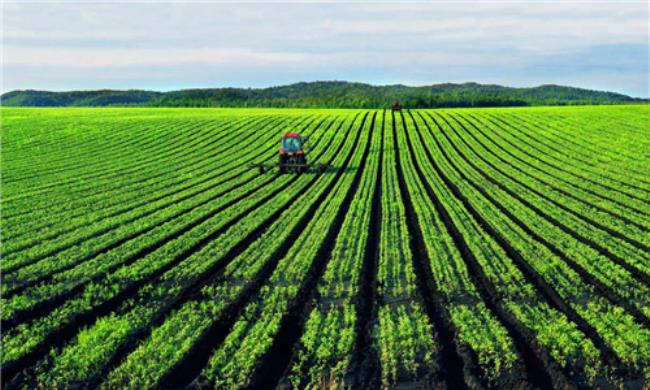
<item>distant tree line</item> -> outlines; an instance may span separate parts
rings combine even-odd
[[[162,93],[153,91],[133,90],[110,90],[55,92],[28,90],[21,90],[5,93],[0,97],[2,106],[128,106],[163,107],[244,107],[379,108],[388,107],[395,100],[399,100],[403,106],[411,108],[522,106],[539,105],[572,105],[647,102],[648,100],[632,98],[622,94],[554,85],[546,85],[529,88],[516,88],[472,83],[454,84],[450,83],[416,87],[400,85],[378,86],[340,81],[324,81],[320,82],[302,82],[289,85],[257,89],[229,88],[190,89]]]
[[[10,91],[4,94],[0,97],[2,106],[100,106],[123,105],[144,105],[159,97],[161,93],[152,91],[132,90],[107,90],[85,91],[55,92],[26,90]]]

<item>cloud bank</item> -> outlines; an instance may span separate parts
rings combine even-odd
[[[463,2],[419,3],[225,3],[203,2],[184,3],[4,2],[3,7],[3,91],[28,88],[57,90],[111,88],[140,88],[167,90],[180,88],[225,86],[258,87],[301,81],[337,79],[381,84],[400,83],[418,85],[435,83],[472,81],[519,86],[553,83],[616,91],[638,96],[648,97],[649,62],[648,57],[648,4],[644,2]]]

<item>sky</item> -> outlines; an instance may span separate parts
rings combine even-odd
[[[638,97],[649,97],[649,7],[647,2],[528,1],[358,2],[183,2],[10,1],[2,0],[2,92],[18,89],[63,90],[94,89],[147,89],[163,91],[190,88],[231,87],[264,87],[301,81],[338,80],[365,82],[378,85],[392,84],[425,85],[448,82],[476,82],[521,87],[556,84],[619,92]]]

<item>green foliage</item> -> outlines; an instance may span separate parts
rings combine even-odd
[[[397,98],[405,107],[416,108],[453,107],[473,107],[606,104],[640,102],[644,100],[610,92],[597,91],[554,85],[545,85],[529,88],[515,88],[473,83],[453,84],[449,83],[418,87],[399,85],[375,86],[367,84],[338,81],[320,81],[316,82],[302,82],[289,85],[259,89],[223,88],[189,89],[162,93],[158,92],[133,90],[125,91],[102,90],[96,91],[52,92],[27,90],[4,93],[1,98],[3,106],[123,106],[134,105],[164,107],[300,107],[331,108],[386,108]]]
[[[645,282],[649,273],[648,156],[648,106],[415,110],[386,114],[353,110],[117,108],[2,108],[2,277],[0,311],[3,373],[26,360],[26,370],[16,377],[17,387],[68,388],[73,387],[156,388],[203,344],[211,346],[199,379],[218,388],[240,388],[252,384],[288,319],[302,318],[281,384],[298,388],[344,388],[353,384],[365,357],[377,362],[376,380],[385,388],[404,386],[434,387],[445,379],[444,347],[460,351],[463,364],[477,364],[469,374],[487,387],[499,387],[523,373],[522,351],[528,348],[544,361],[543,371],[559,370],[571,384],[589,388],[632,388],[647,379],[650,362],[650,288]],[[310,138],[310,161],[332,162],[332,168],[321,175],[261,175],[247,168],[248,162],[275,161],[280,133],[295,129]],[[327,100],[326,85],[273,88],[277,100],[300,101],[304,88]],[[412,253],[410,230],[415,226],[423,234],[422,253]],[[374,203],[380,208],[379,237],[373,237],[371,210]],[[421,280],[435,288],[436,305],[429,304]],[[207,331],[222,326],[223,340],[206,339]],[[334,237],[325,257],[317,257],[331,230]],[[241,91],[228,90],[223,99],[242,99]],[[358,95],[353,104],[372,106],[375,102]],[[367,297],[365,281],[375,278],[376,286]],[[452,340],[442,340],[437,330],[447,327]],[[345,210],[340,206],[350,190],[354,196]],[[343,91],[367,87],[340,83]],[[361,163],[366,144],[369,151],[362,172]],[[405,196],[413,207],[408,221]],[[395,91],[408,94],[409,88],[395,85]],[[562,91],[551,88],[544,100]],[[323,261],[316,279],[315,260]],[[367,250],[376,240],[377,254]],[[306,216],[304,229],[294,229]],[[377,183],[381,198],[373,200]],[[359,355],[358,345],[369,347]]]
[[[43,107],[80,106],[118,106],[141,105],[149,102],[163,95],[159,92],[138,90],[109,90],[87,91],[56,92],[29,90],[18,90],[5,93],[0,97],[3,106],[39,106]]]

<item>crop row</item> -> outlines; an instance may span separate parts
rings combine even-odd
[[[507,123],[526,125],[522,129],[535,132],[536,136],[542,138],[553,147],[562,149],[566,155],[566,149],[571,150],[576,159],[598,172],[617,179],[621,179],[635,188],[641,187],[648,183],[644,177],[642,169],[635,167],[636,163],[625,159],[621,159],[620,150],[606,148],[607,143],[599,145],[598,141],[593,139],[593,133],[586,134],[584,127],[573,124],[560,123],[554,124],[545,123],[540,116],[525,117],[509,116],[501,118]]]
[[[187,356],[201,352],[190,350],[191,346],[204,345],[198,341],[215,325],[220,327],[228,321],[225,317],[232,316],[247,298],[253,296],[252,291],[259,289],[259,285],[277,264],[287,247],[293,244],[298,230],[306,225],[318,204],[327,194],[334,182],[331,175],[315,182],[313,178],[301,177],[302,186],[313,186],[302,195],[300,183],[296,183],[295,191],[285,195],[285,207],[279,208],[277,214],[282,214],[257,236],[250,246],[237,256],[212,280],[203,287],[200,293],[167,318],[162,326],[155,331],[147,341],[124,361],[109,377],[109,382],[126,384],[136,386],[150,380],[159,381],[166,374],[166,370],[173,370],[174,366],[182,363]],[[144,371],[138,376],[130,375],[132,368],[140,366],[146,361],[158,363],[143,365],[150,368],[158,367],[158,373]],[[287,223],[286,218],[291,215],[298,217],[298,225]],[[165,349],[160,348],[161,339],[171,344],[171,348]],[[347,133],[343,132],[336,137],[340,146]],[[353,152],[349,145],[345,148],[339,147],[345,155]],[[182,332],[178,336],[177,329],[187,329],[190,334]],[[212,338],[207,338],[204,342],[213,342]],[[341,163],[343,155],[335,160]],[[329,158],[333,158],[336,153],[332,153]],[[186,377],[188,370],[183,370]]]
[[[6,255],[29,248],[48,239],[55,239],[60,240],[63,235],[86,225],[93,225],[97,228],[104,224],[120,225],[137,215],[141,216],[159,210],[167,205],[171,199],[181,199],[189,193],[197,193],[204,189],[213,187],[215,183],[225,183],[236,179],[246,173],[245,163],[262,158],[270,152],[269,141],[276,139],[275,134],[270,134],[277,123],[272,123],[259,130],[268,134],[252,143],[251,147],[261,148],[260,152],[247,154],[244,158],[232,159],[226,162],[216,157],[203,158],[193,165],[191,171],[183,175],[188,179],[181,181],[177,179],[168,180],[155,190],[150,187],[136,188],[127,194],[117,194],[112,197],[120,201],[115,205],[102,205],[102,199],[98,197],[94,199],[96,203],[85,206],[80,206],[68,211],[61,211],[46,218],[35,218],[31,215],[22,219],[18,232],[11,239],[11,245],[6,248]],[[62,229],[57,223],[58,218],[65,218],[67,222]],[[223,163],[217,170],[212,167],[219,159]],[[44,233],[34,237],[30,230]],[[298,126],[299,122],[289,123]]]
[[[117,215],[111,215],[111,218],[104,218],[94,223],[83,222],[67,234],[59,234],[55,231],[50,239],[47,239],[47,234],[36,235],[32,241],[25,242],[20,240],[15,240],[18,249],[22,246],[22,250],[12,250],[13,246],[9,246],[5,259],[8,272],[13,271],[19,264],[31,264],[37,261],[65,251],[67,249],[83,243],[87,245],[92,244],[93,240],[101,242],[108,242],[100,236],[117,228],[130,229],[129,223],[135,221],[152,214],[171,204],[168,199],[163,198],[155,202],[148,201],[144,206],[133,208],[121,218],[117,218]],[[134,193],[139,204],[141,199],[151,195],[151,190],[145,186],[129,194],[130,198]],[[61,213],[56,216],[69,220],[71,225],[75,225],[75,219],[67,213]],[[194,184],[189,191],[200,189],[197,183],[202,177],[191,178],[190,184]],[[101,215],[102,207],[95,206],[93,214],[86,211],[86,215]],[[203,189],[210,189],[214,187],[215,180],[205,184]],[[229,170],[227,166],[223,169],[219,169],[214,173],[228,174]],[[226,183],[221,184],[221,188],[234,185]],[[171,193],[180,198],[185,193]],[[122,204],[129,205],[128,199],[123,199]],[[203,164],[202,159],[197,159],[194,163]],[[15,264],[15,259],[20,259],[21,263]],[[246,167],[242,167],[238,170],[241,171]],[[234,160],[241,165],[241,161]],[[273,129],[263,129],[268,131]],[[221,157],[222,162],[225,157]]]
[[[650,318],[648,177],[643,163],[648,157],[630,152],[647,144],[643,113],[635,107],[372,111],[322,110],[189,110],[173,120],[162,110],[107,110],[95,119],[87,109],[70,110],[70,118],[50,110],[11,112],[4,161],[17,170],[4,183],[12,189],[2,205],[9,213],[3,235],[3,275],[1,306],[2,378],[9,386],[53,388],[233,388],[256,387],[329,388],[473,388],[636,388],[647,379],[650,362]],[[260,174],[247,169],[248,162],[275,161],[278,134],[293,129],[310,138],[309,160],[332,164],[323,174]],[[51,163],[30,167],[28,153],[44,152]],[[83,118],[81,131],[69,127]]]
[[[482,125],[478,130],[488,139],[497,145],[511,158],[526,164],[530,168],[546,173],[565,185],[571,188],[575,187],[600,199],[599,203],[607,205],[612,204],[634,214],[638,214],[647,221],[648,213],[646,209],[646,200],[636,196],[631,196],[625,192],[617,191],[610,186],[577,170],[572,170],[557,163],[555,159],[545,155],[545,152],[525,142],[517,142],[517,138],[509,135],[506,131],[507,127],[496,123],[491,119],[476,119]],[[469,118],[477,118],[472,114],[468,114]]]
[[[368,281],[363,278],[374,253],[369,253],[374,237],[369,237],[372,212],[376,214],[379,206],[372,204],[379,178],[378,169],[381,158],[381,118],[377,122],[375,112],[369,125],[373,127],[366,167],[362,174],[357,192],[350,205],[337,237],[322,278],[317,287],[316,302],[307,317],[303,333],[292,359],[285,381],[297,388],[351,386],[352,382],[346,379],[359,369],[359,357],[355,356],[358,340],[358,330],[366,326],[362,321],[366,320],[358,310],[363,301],[362,288]]]
[[[641,273],[619,265],[611,258],[610,249],[599,251],[601,244],[595,244],[596,250],[592,246],[595,237],[599,243],[611,241],[608,246],[613,251],[621,251],[623,244],[607,229],[599,230],[599,224],[585,217],[582,212],[587,210],[575,206],[565,197],[563,204],[558,201],[550,202],[548,198],[550,191],[548,189],[544,192],[535,189],[533,182],[529,184],[516,178],[518,171],[510,175],[503,173],[509,167],[503,163],[500,167],[494,164],[482,165],[484,155],[489,157],[490,153],[461,153],[458,149],[466,147],[456,130],[445,121],[435,122],[448,131],[441,131],[441,141],[447,141],[449,148],[461,156],[463,164],[477,172],[486,180],[507,192],[521,203],[537,213],[546,225],[539,235],[544,236],[553,230],[558,231],[551,241],[561,249],[566,248],[567,254],[576,254],[572,258],[585,269],[626,299],[647,296],[647,287],[634,277]],[[645,252],[640,249],[634,254],[630,253],[626,255],[626,261],[641,264]],[[571,223],[576,220],[576,215],[585,223],[581,226]],[[642,234],[638,231],[631,230],[630,237],[637,237]],[[642,300],[635,299],[642,309],[645,304]],[[449,142],[453,134],[457,142]],[[462,127],[462,122],[455,122]],[[536,225],[529,223],[532,228]]]
[[[126,174],[126,168],[122,175],[110,174],[105,177],[99,175],[88,181],[79,183],[72,181],[68,185],[52,186],[48,191],[44,190],[31,195],[26,194],[14,204],[9,201],[8,205],[17,208],[28,206],[29,214],[37,212],[37,216],[44,215],[45,210],[57,211],[62,205],[67,209],[73,209],[78,206],[79,201],[89,204],[85,198],[95,195],[102,194],[104,199],[111,199],[110,195],[116,193],[124,193],[124,190],[131,190],[148,186],[166,178],[165,174],[170,172],[176,174],[176,169],[182,169],[187,167],[186,159],[191,161],[202,154],[187,153],[187,149],[179,145],[174,151],[185,154],[185,160],[177,155],[167,155],[168,159],[162,164],[155,164],[148,169],[138,170],[136,174]],[[199,144],[210,151],[219,150],[224,143],[232,142],[231,138],[227,137],[225,133],[234,129],[241,131],[241,124],[251,124],[246,122],[233,121],[233,123],[216,123],[208,127],[208,131],[200,132]],[[42,196],[48,193],[54,191],[51,195],[57,194],[57,196],[46,197]],[[148,157],[148,153],[139,152],[134,154]],[[27,213],[23,212],[17,216],[22,216]],[[92,202],[98,199],[91,199]]]
[[[436,136],[432,128],[438,128],[436,122],[432,121],[434,126],[428,128],[434,138],[428,144],[433,150],[429,162],[440,164],[439,175],[444,175],[448,187],[455,187],[454,196],[461,200],[467,210],[488,232],[491,237],[495,238],[513,260],[519,259],[518,266],[522,271],[526,270],[539,287],[547,290],[546,294],[555,300],[554,304],[559,308],[587,334],[603,353],[613,352],[623,363],[633,368],[643,367],[647,359],[647,352],[644,344],[649,332],[621,308],[598,293],[591,284],[585,282],[567,263],[567,259],[573,259],[576,254],[565,255],[550,242],[562,242],[559,238],[544,237],[548,234],[554,234],[550,228],[535,234],[533,230],[538,218],[533,211],[523,205],[509,193],[494,185],[487,187],[487,181],[474,173],[469,172],[471,166],[461,159],[461,165],[452,158],[454,148],[444,146],[446,140],[439,129]],[[489,269],[486,262],[481,268]],[[447,196],[440,199],[451,199]]]
[[[273,197],[281,193],[284,185],[292,180],[289,176],[270,181],[271,188],[266,189],[267,195],[261,198],[244,198],[234,207],[216,207],[208,203],[195,213],[196,217],[184,226],[175,224],[161,225],[156,233],[147,235],[150,239],[145,248],[132,247],[138,244],[138,240],[134,240],[131,250],[128,245],[123,249],[124,254],[113,257],[113,263],[117,262],[117,269],[112,269],[106,266],[104,261],[97,261],[94,265],[105,272],[99,272],[99,278],[89,278],[82,272],[77,279],[71,278],[72,282],[77,284],[81,281],[81,289],[77,288],[73,289],[62,297],[60,306],[46,315],[28,323],[24,323],[12,330],[3,334],[3,344],[6,350],[3,358],[10,362],[27,355],[57,332],[62,326],[69,327],[75,323],[74,319],[83,320],[85,313],[101,314],[103,305],[119,305],[122,298],[134,292],[138,287],[166,269],[172,270],[188,256],[210,242],[214,236],[219,235],[233,226],[243,228],[246,224],[238,225],[243,217],[254,218],[246,213],[256,209]],[[67,283],[58,283],[58,288],[68,288]],[[131,260],[124,264],[120,265],[124,258]],[[234,235],[230,239],[237,239],[240,235]],[[166,233],[175,228],[176,232]]]

